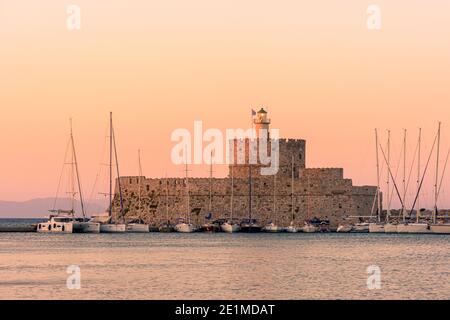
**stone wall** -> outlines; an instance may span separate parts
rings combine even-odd
[[[377,187],[370,186],[354,187],[350,179],[343,179],[343,169],[339,168],[309,169],[299,168],[298,174],[294,180],[294,191],[293,195],[295,222],[300,225],[306,220],[314,217],[323,218],[329,218],[334,227],[347,216],[364,215],[370,215]],[[121,177],[125,212],[126,219],[132,219],[138,217],[151,224],[159,224],[167,220],[167,214],[170,221],[175,222],[177,218],[186,216],[187,210],[187,191],[185,179],[180,178],[158,179],[141,178],[135,177]],[[252,216],[256,218],[263,224],[273,220],[284,226],[288,225],[292,219],[291,211],[292,207],[290,170],[288,177],[283,174],[276,176],[275,211],[273,210],[274,190],[274,176],[257,176],[252,181]],[[204,222],[204,217],[209,211],[210,198],[209,194],[210,180],[206,178],[189,178],[191,221],[200,224]],[[230,217],[231,205],[231,178],[214,178],[212,182],[212,209],[213,219]],[[245,178],[235,177],[234,182],[234,217],[239,218],[248,217],[250,204],[248,170],[246,175],[243,171]],[[119,209],[119,201],[116,181],[116,193],[113,210],[117,213]],[[141,180],[141,210],[139,206],[139,180]],[[166,195],[166,186],[168,191]]]

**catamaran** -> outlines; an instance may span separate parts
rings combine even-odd
[[[71,203],[72,207],[70,210],[54,209],[50,210],[51,214],[48,221],[37,224],[37,232],[44,233],[98,233],[100,229],[100,223],[89,222],[86,217],[83,197],[79,174],[75,145],[72,126],[72,120],[70,120],[70,130],[69,145],[71,154],[71,158],[70,162],[71,168],[70,180],[71,188],[70,192],[71,196]],[[75,217],[75,198],[77,193],[75,190],[75,182],[78,186],[78,193],[80,197],[81,208],[83,217],[79,218]],[[59,181],[57,195],[55,201],[55,206],[59,191],[61,180]],[[65,165],[67,160],[67,159],[64,159]],[[67,150],[66,152],[66,158],[67,158]],[[61,173],[61,179],[63,175]]]

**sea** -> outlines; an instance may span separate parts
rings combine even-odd
[[[450,235],[342,234],[261,234],[214,234],[196,233],[192,234],[166,233],[131,234],[70,234],[0,233],[0,299],[61,299],[65,300],[84,299],[204,299],[450,299]],[[24,224],[35,223],[39,220],[0,219],[0,224]]]

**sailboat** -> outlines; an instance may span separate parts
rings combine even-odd
[[[375,223],[369,223],[369,232],[372,233],[383,233],[385,232],[384,227],[385,227],[384,223],[381,222],[381,213],[382,209],[381,202],[380,181],[380,174],[379,155],[378,136],[378,132],[376,128],[375,130],[376,142],[376,153],[377,175],[377,190],[376,194],[377,208],[377,222]]]
[[[386,219],[384,227],[384,232],[387,233],[396,233],[397,231],[397,224],[392,222],[390,219],[391,217],[391,190],[390,186],[391,174],[390,168],[391,154],[391,132],[392,131],[388,130],[387,153],[387,157],[385,157],[385,161],[387,166],[387,170],[386,191],[386,200],[387,206],[386,215]],[[382,154],[386,156],[384,153]]]
[[[271,217],[275,219],[275,221],[271,221],[271,222],[264,226],[263,231],[269,233],[276,233],[281,231],[282,230],[276,223],[276,215],[277,217],[276,210],[277,210],[276,203],[276,174],[274,174],[273,187],[273,203],[272,214],[274,215]]]
[[[429,227],[431,232],[437,234],[450,234],[450,222],[443,220],[437,220],[439,212],[438,207],[438,201],[444,177],[450,154],[450,148],[448,154],[447,152],[447,157],[442,175],[442,177],[438,187],[439,163],[439,152],[441,125],[439,122],[438,141],[437,161],[436,168],[436,172],[435,195],[435,201],[433,213],[433,220]]]
[[[171,223],[169,217],[169,198],[168,179],[166,174],[166,180],[165,192],[166,212],[166,222],[159,226],[159,232],[168,233],[173,232],[175,231],[174,227]]]
[[[295,220],[294,201],[294,157],[292,154],[291,163],[291,220],[290,225],[285,228],[284,231],[290,233],[296,233],[299,231],[297,226],[295,224]]]
[[[250,233],[254,233],[259,232],[261,231],[261,227],[258,222],[255,218],[252,218],[252,169],[252,165],[249,165],[249,177],[248,181],[249,187],[249,207],[248,205],[249,211],[248,210],[249,215],[248,218],[242,219],[241,222],[240,226],[241,228],[241,232]]]
[[[212,194],[213,164],[213,155],[211,151],[210,157],[210,161],[209,180],[209,200],[208,213],[206,217],[205,216],[205,220],[211,220],[213,216],[212,209]],[[206,232],[216,232],[220,231],[220,226],[219,224],[215,222],[205,221],[205,222],[201,227],[201,231]]]
[[[195,225],[191,223],[190,201],[189,179],[188,174],[188,165],[186,160],[186,167],[185,171],[186,175],[185,179],[186,189],[187,194],[186,197],[186,217],[184,221],[180,221],[179,223],[175,225],[175,231],[182,233],[192,233],[197,231],[198,229]]]
[[[98,233],[100,230],[100,224],[98,223],[88,222],[86,216],[79,174],[79,173],[72,127],[72,120],[70,120],[70,136],[69,141],[71,153],[71,174],[70,178],[71,184],[71,192],[70,190],[72,206],[71,210],[54,209],[49,211],[52,213],[47,222],[39,223],[37,226],[37,232],[44,233]],[[83,218],[75,218],[75,198],[76,194],[75,187],[75,180],[78,186],[78,191],[80,198],[81,207]],[[58,189],[57,195],[58,197],[59,190]]]
[[[126,224],[126,231],[132,233],[145,233],[149,232],[149,225],[144,223],[143,222],[141,218],[139,217],[138,221]],[[141,178],[142,180],[142,174],[141,157],[140,150],[138,150],[138,160],[139,168],[138,189],[138,213],[141,214],[142,208],[142,196],[141,192],[142,186],[141,188],[142,183]]]
[[[126,225],[123,223],[118,223],[117,214],[112,224],[113,212],[113,189],[112,185],[113,173],[113,155],[115,160],[116,164],[117,179],[118,183],[120,202],[120,211],[123,220],[123,201],[118,162],[116,143],[113,125],[112,112],[110,112],[109,131],[110,131],[109,138],[109,195],[109,209],[107,222],[105,223],[102,217],[93,217],[92,221],[100,221],[104,222],[100,224],[100,233],[124,233],[126,230]]]
[[[239,232],[241,228],[239,223],[233,220],[234,202],[234,183],[233,166],[231,166],[230,169],[231,182],[230,201],[230,218],[221,225],[221,230],[224,232],[228,233],[232,233]]]

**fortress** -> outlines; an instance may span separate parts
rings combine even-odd
[[[261,164],[252,164],[249,160],[249,139],[241,144],[234,140],[234,152],[244,151],[245,157],[244,162],[239,164],[235,162],[229,165],[229,175],[225,178],[189,178],[189,204],[191,212],[191,221],[198,224],[204,223],[206,215],[211,211],[212,219],[231,217],[231,171],[233,175],[233,217],[239,219],[251,216],[257,219],[262,225],[274,220],[279,226],[288,226],[293,217],[297,225],[302,225],[305,220],[315,217],[329,219],[332,227],[336,227],[347,216],[367,216],[371,213],[377,189],[375,186],[353,186],[351,179],[344,179],[343,168],[306,168],[306,141],[298,139],[279,139],[279,169],[275,179],[273,175],[261,175]],[[124,215],[127,220],[139,218],[150,224],[158,225],[167,221],[167,215],[172,223],[180,217],[184,217],[187,211],[187,197],[186,178],[151,178],[130,176],[120,177],[123,199]],[[261,109],[256,115],[254,122],[256,132],[269,128],[270,121],[265,110]],[[113,206],[114,215],[119,216],[120,202],[118,194],[118,181],[116,181],[116,189]],[[294,218],[292,214],[292,205],[294,209]],[[273,202],[275,196],[275,213]],[[292,187],[292,176],[294,182]]]

